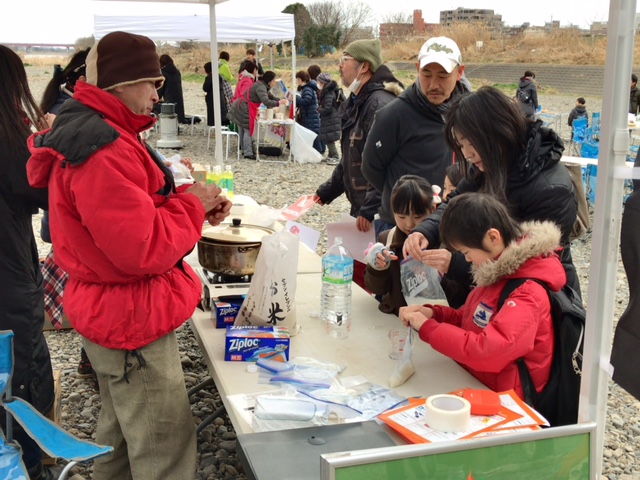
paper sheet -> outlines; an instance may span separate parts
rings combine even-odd
[[[321,233],[318,231],[312,228],[293,221],[288,221],[285,226],[285,229],[298,236],[302,242],[314,252],[316,251],[317,246]]]
[[[356,229],[356,221],[352,216],[350,220],[327,224],[327,246],[333,246],[336,237],[342,237],[343,245],[349,252],[353,258],[361,262],[366,263],[364,252],[368,247],[370,243],[375,242],[375,231],[373,227],[367,232],[361,232]]]

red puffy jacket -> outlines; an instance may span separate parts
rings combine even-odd
[[[151,117],[135,114],[117,97],[94,86],[79,81],[73,99],[67,101],[59,113],[52,129],[32,135],[28,142],[32,155],[27,166],[29,181],[33,187],[48,187],[52,239],[58,263],[70,276],[63,298],[64,309],[75,329],[86,338],[106,348],[132,350],[145,346],[173,331],[191,316],[200,298],[202,286],[195,273],[182,259],[199,240],[205,215],[203,205],[194,195],[183,193],[160,194],[166,182],[164,174],[148,153],[138,134],[153,125]]]
[[[553,357],[554,336],[549,297],[545,289],[536,282],[526,282],[512,293],[506,300],[502,309],[496,311],[500,295],[507,281],[513,278],[534,278],[545,282],[553,292],[560,290],[567,282],[566,273],[555,251],[560,243],[560,229],[551,222],[532,222],[523,224],[525,235],[518,243],[511,244],[498,259],[474,268],[474,278],[478,286],[471,292],[465,304],[458,310],[449,307],[433,306],[434,316],[423,324],[419,331],[420,338],[431,345],[436,350],[459,362],[477,378],[494,391],[503,391],[514,389],[519,396],[524,398],[516,360],[523,357],[528,367],[537,391],[541,391],[548,381]]]

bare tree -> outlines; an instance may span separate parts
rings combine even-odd
[[[330,0],[324,0],[307,5],[307,8],[313,22],[320,27],[325,26],[335,25],[341,34],[341,39],[342,45],[346,45],[356,38],[356,34],[367,25],[368,22],[372,21],[374,12],[370,5],[361,1],[347,2],[340,3]]]
[[[403,12],[394,12],[388,14],[383,17],[381,23],[404,24],[413,24],[413,16],[411,13]]]

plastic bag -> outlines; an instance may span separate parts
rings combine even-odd
[[[259,359],[256,364],[264,371],[260,373],[259,383],[263,384],[274,383],[289,384],[299,390],[314,388],[330,388],[332,384],[341,370],[335,368],[334,364],[328,364],[324,365],[320,363],[313,365],[308,365],[289,362],[285,363],[267,359]]]
[[[406,397],[402,397],[393,390],[371,383],[365,378],[361,376],[356,376],[339,379],[335,381],[331,388],[325,389],[306,390],[302,393],[315,400],[327,402],[349,408],[365,419],[372,419],[385,411],[398,406],[406,401]]]
[[[313,148],[313,143],[317,135],[317,134],[297,123],[292,126],[291,151],[294,157],[294,160],[299,163],[320,163],[322,160],[322,154]]]
[[[436,304],[448,306],[446,296],[440,284],[440,275],[437,270],[419,261],[409,257],[401,262],[400,267],[401,285],[403,294],[407,305],[413,305]]]
[[[283,230],[264,237],[256,262],[255,271],[245,298],[235,321],[235,325],[245,326],[250,325],[262,326],[267,325],[275,325],[288,327],[291,337],[299,332],[296,317],[295,298],[299,244],[299,238],[287,230]]]
[[[413,348],[412,341],[412,335],[413,329],[409,326],[401,358],[400,358],[399,362],[391,376],[390,375],[389,384],[390,388],[395,388],[405,383],[415,372],[415,368],[412,361],[412,352]]]

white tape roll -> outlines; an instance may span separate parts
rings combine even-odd
[[[446,394],[434,395],[428,398],[426,404],[426,412],[425,419],[428,426],[435,430],[447,432],[458,432],[468,428],[470,422],[471,410],[471,404],[465,399],[458,396]]]

